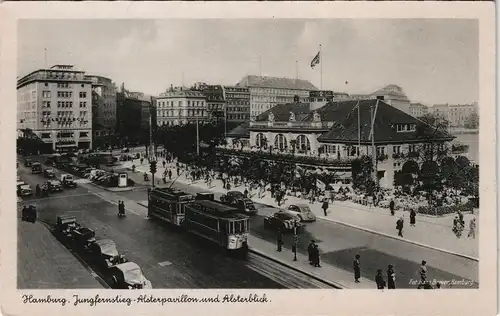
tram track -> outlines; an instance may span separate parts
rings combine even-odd
[[[251,269],[284,286],[289,289],[341,289],[341,286],[324,280],[299,270],[300,269],[293,268],[256,251],[250,250],[247,258],[246,265]]]

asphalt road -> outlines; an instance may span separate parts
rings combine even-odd
[[[142,269],[145,276],[152,281],[154,288],[283,288],[282,285],[258,273],[246,266],[245,262],[229,257],[224,251],[196,238],[165,227],[156,221],[147,220],[143,217],[130,213],[124,220],[117,217],[117,207],[95,195],[82,185],[78,185],[76,189],[67,189],[60,193],[55,193],[44,199],[27,198],[25,203],[34,203],[39,211],[39,220],[51,225],[55,224],[56,216],[60,214],[73,214],[82,225],[95,230],[97,238],[109,238],[115,241],[120,252],[126,255],[129,260],[137,263]],[[37,183],[41,184],[45,179],[40,175],[33,175],[20,163],[19,173],[22,179],[34,187]]]
[[[418,271],[422,260],[427,260],[428,274],[430,279],[444,282],[453,280],[460,281],[464,280],[470,282],[466,284],[454,284],[453,288],[478,288],[478,262],[412,244],[406,242],[367,232],[350,227],[319,219],[313,223],[306,223],[305,231],[299,236],[299,252],[307,257],[307,246],[310,240],[314,239],[318,244],[321,252],[321,260],[339,268],[350,271],[352,270],[352,263],[356,254],[360,254],[361,258],[362,276],[373,280],[377,269],[382,269],[384,273],[389,263],[395,267],[398,288],[416,288],[409,280],[419,280]],[[276,238],[276,232],[263,228],[264,217],[273,212],[261,212],[251,219],[251,234],[257,237],[274,242]],[[145,189],[118,193],[132,200],[139,201],[147,200],[147,194]],[[173,187],[192,193],[204,191],[196,187],[176,182]],[[284,236],[284,247],[290,249],[293,237],[289,234]],[[267,206],[260,204],[255,205],[259,209]],[[220,194],[216,194],[216,198],[220,198]]]

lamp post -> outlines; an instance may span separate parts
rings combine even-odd
[[[293,235],[293,239],[292,250],[294,254],[294,258],[293,261],[297,261],[297,247],[298,243],[297,228],[297,222],[296,220],[294,224]]]

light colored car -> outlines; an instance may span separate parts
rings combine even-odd
[[[60,181],[56,180],[48,180],[47,182],[49,189],[50,192],[58,192],[62,191],[62,183]]]
[[[19,196],[29,196],[33,194],[33,191],[30,185],[26,184],[22,184],[24,185],[20,185],[18,191],[19,192]]]
[[[294,205],[290,205],[285,209],[290,213],[295,215],[303,222],[308,222],[316,221],[316,217],[314,213],[313,213],[308,205],[304,204],[296,204]]]

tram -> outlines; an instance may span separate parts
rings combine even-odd
[[[155,218],[165,221],[190,233],[194,234],[211,241],[228,250],[241,250],[246,252],[248,248],[248,237],[250,222],[249,217],[238,212],[237,208],[227,205],[204,196],[195,198],[193,195],[174,189],[168,188],[155,188],[149,191],[148,198],[148,217]]]

